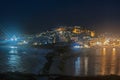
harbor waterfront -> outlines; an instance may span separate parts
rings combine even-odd
[[[54,29],[50,31],[42,32],[38,34],[30,35],[14,35],[7,37],[5,35],[0,38],[0,73],[4,73],[11,72],[15,73],[17,72],[31,74],[29,73],[42,75],[43,74],[51,74],[49,75],[55,74],[73,76],[82,76],[111,75],[120,75],[120,58],[119,60],[120,54],[120,36],[117,34],[107,33],[103,33],[99,34],[93,30],[86,29],[79,26],[75,26],[71,27],[59,27]]]
[[[120,0],[0,0],[0,80],[120,80]]]
[[[23,48],[12,46],[13,47],[2,46],[0,49],[1,53],[0,54],[0,73],[7,72],[20,72],[25,73],[44,74],[58,74],[67,75],[82,76],[86,76],[105,75],[112,75],[110,74],[120,75],[120,61],[119,56],[120,58],[120,52],[119,54],[120,49],[119,47],[103,48],[96,48],[80,49],[77,53],[73,51],[72,53],[71,51],[63,52],[62,51],[58,52],[54,51],[54,49],[47,49],[29,48],[31,47],[27,48],[28,47]]]

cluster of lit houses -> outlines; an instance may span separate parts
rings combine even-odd
[[[120,46],[120,36],[112,34],[113,33],[108,33],[98,34],[94,32],[96,31],[85,29],[79,26],[69,27],[64,27],[60,26],[60,27],[53,29],[54,30],[44,32],[36,35],[36,39],[35,37],[32,44],[35,45],[39,45],[53,43],[63,42],[67,42],[72,41],[77,43],[81,45],[81,47],[86,48],[101,46],[103,47],[104,45],[104,47],[113,46],[111,47],[116,46]]]
[[[81,46],[82,48],[82,46],[85,47],[85,46],[88,47],[89,47],[89,43],[90,41],[88,40],[92,40],[90,39],[95,37],[95,32],[91,30],[81,28],[80,26],[75,26],[73,27],[59,27],[54,29],[50,31],[43,32],[41,33],[36,35],[36,38],[34,38],[33,43],[33,45],[39,45],[53,43],[55,43],[64,42],[62,43],[67,42],[71,42],[71,41],[79,43]]]
[[[49,31],[44,32],[34,35],[24,35],[21,40],[20,40],[16,43],[19,45],[25,45],[23,44],[30,45],[44,45],[46,44],[61,43],[74,42],[78,43],[81,47],[82,48],[88,48],[100,46],[108,47],[109,46],[120,46],[120,37],[117,35],[115,35],[111,33],[105,33],[99,34],[95,33],[95,31],[83,28],[79,26],[69,27],[65,27],[61,26],[59,27]],[[14,36],[13,39],[10,40],[16,40]]]
[[[120,45],[120,36],[118,35],[117,35],[110,33],[103,33],[105,34],[101,34],[96,37],[92,38],[89,43],[90,43],[90,46],[94,47],[98,46],[107,47],[119,47]]]

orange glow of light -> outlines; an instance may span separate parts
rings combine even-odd
[[[111,60],[111,64],[110,68],[111,66],[110,74],[115,74],[116,66],[116,58],[115,54],[116,52],[116,48],[113,48],[112,51],[113,54]]]
[[[91,31],[91,37],[94,37],[95,36],[95,32]]]
[[[116,52],[116,48],[113,48],[112,51],[112,52],[114,56]]]
[[[80,30],[76,28],[73,30],[73,33],[78,34],[80,33]]]
[[[102,60],[101,69],[101,74],[104,75],[106,74],[106,57],[104,55],[101,60]]]
[[[103,55],[107,54],[106,53],[106,48],[103,48]]]
[[[65,28],[58,28],[55,30],[60,31],[65,31]]]

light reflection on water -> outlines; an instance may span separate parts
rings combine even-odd
[[[102,54],[104,54],[102,58],[100,59],[102,60],[101,63],[101,74],[104,75],[107,73],[105,72],[106,66],[106,57],[104,53]],[[103,50],[103,52],[104,52],[104,51]]]
[[[84,54],[85,53],[79,53],[79,55],[70,57],[68,58],[58,57],[50,61],[54,61],[52,63],[53,69],[49,70],[52,71],[53,71],[54,74],[59,74],[72,75],[79,76],[96,75],[106,75],[115,74],[120,75],[120,59],[119,48],[101,48],[87,53],[90,55],[85,55]],[[44,65],[47,62],[46,55],[49,54],[44,52],[47,50],[43,50],[33,49],[32,48],[28,49],[10,48],[12,49],[8,48],[10,49],[0,49],[1,50],[0,63],[0,72],[5,72],[10,71],[14,72],[15,71],[31,73],[38,73],[43,69]],[[64,72],[58,70],[59,69],[58,67],[61,62],[63,66],[62,70],[64,70]],[[63,58],[64,60],[64,61],[62,60]],[[69,54],[68,52],[67,54]],[[55,70],[56,68],[57,70]]]
[[[75,66],[75,75],[79,76],[94,75],[109,75],[113,74],[120,75],[120,67],[119,69],[120,65],[120,58],[119,60],[120,55],[116,50],[116,48],[106,49],[108,48],[103,48],[102,50],[101,48],[97,54],[96,53],[92,53],[97,55],[89,56],[83,56],[77,57],[75,63],[76,63]],[[99,56],[98,54],[99,52]]]
[[[77,76],[82,75],[87,75],[88,73],[88,57],[80,58],[82,57],[77,57],[75,61],[75,74],[73,75]]]
[[[12,49],[8,52],[11,53],[18,53],[17,49]]]
[[[75,62],[75,75],[79,75],[80,73],[80,57],[77,57],[76,61]]]
[[[112,51],[111,63],[111,67],[110,74],[115,74],[116,72],[115,73],[116,63],[116,54],[115,56],[116,52],[116,49],[114,47]]]
[[[88,71],[88,57],[85,57],[85,75],[87,75]]]
[[[46,61],[45,57],[44,57],[48,51],[49,52],[51,51],[42,49],[28,48],[21,48],[11,47],[13,48],[6,46],[2,46],[4,47],[0,47],[0,72],[13,72],[17,71],[18,72],[33,73],[39,73],[40,70],[43,66]]]
[[[73,57],[68,58],[68,60],[65,60],[65,70],[64,74],[67,75],[82,76],[88,76],[89,74],[89,76],[93,75],[91,76],[96,75],[112,75],[110,74],[120,75],[120,59],[119,48],[100,48],[100,49],[93,51],[90,53],[91,52],[87,53],[90,55],[84,55],[84,54],[85,53],[81,53],[79,54],[83,54],[83,55],[80,55]],[[55,62],[59,60],[59,59],[58,57],[56,61],[55,59]],[[54,66],[58,67],[54,64],[53,66]],[[67,54],[69,54],[68,52]],[[57,73],[56,71],[55,73]],[[62,72],[61,74],[63,74]]]
[[[9,55],[8,58],[8,63],[7,63],[9,67],[9,71],[12,71],[13,72],[18,70],[18,67],[20,70],[20,56],[16,55]]]

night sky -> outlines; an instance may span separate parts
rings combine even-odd
[[[25,33],[36,33],[54,28],[61,25],[66,26],[71,26],[78,25],[85,26],[89,28],[93,27],[96,29],[109,28],[113,29],[118,29],[120,25],[119,26],[120,20],[120,1],[110,0],[0,0],[0,28],[2,29],[6,29],[14,31],[16,29],[17,32],[17,29],[22,31]],[[110,27],[107,27],[108,26]]]

